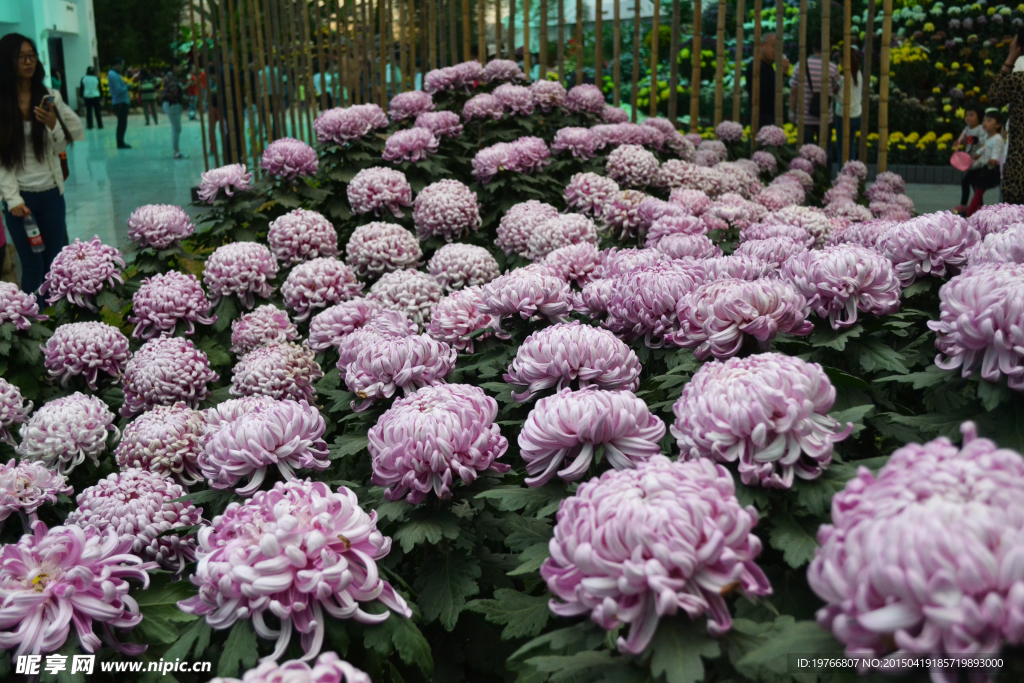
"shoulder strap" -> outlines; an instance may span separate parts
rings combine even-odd
[[[813,86],[813,82],[810,71],[809,66],[809,59],[805,59],[804,67],[806,72],[808,86],[809,90],[812,95],[816,92]]]

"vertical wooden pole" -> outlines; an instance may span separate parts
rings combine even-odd
[[[540,0],[540,11],[539,52],[539,80],[546,80],[546,76],[548,68],[548,0]]]
[[[204,93],[197,82],[197,104],[201,129],[204,169],[209,171],[208,155],[208,148],[206,134],[205,115],[203,103],[203,97]],[[195,15],[194,0],[189,0],[190,26],[195,38],[195,26],[196,28]],[[194,40],[193,47],[194,64],[198,67],[200,59],[200,50],[196,49]],[[201,28],[202,36],[202,50],[206,47],[205,30]],[[205,70],[205,64],[200,73],[201,75]]]
[[[523,30],[524,70],[528,82],[532,80],[531,75],[531,40],[530,42],[531,23],[530,18],[531,4],[530,0],[523,0]]]
[[[457,64],[459,61],[459,55],[457,33],[456,0],[448,0],[449,18],[449,37],[451,60],[452,65]]]
[[[638,102],[640,54],[639,48],[641,40],[641,15],[640,0],[633,0],[634,4],[633,41],[632,77],[631,88],[631,121],[636,124],[638,117]]]
[[[775,31],[776,35],[775,42],[776,49],[775,62],[775,98],[774,119],[775,125],[782,127],[784,123],[785,108],[784,101],[784,84],[785,76],[784,61],[785,57],[784,50],[784,30],[785,4],[784,0],[776,0],[776,22]]]
[[[301,12],[297,17],[301,24],[300,38],[302,47],[303,63],[305,74],[304,80],[305,88],[303,100],[305,105],[306,131],[306,139],[309,144],[314,144],[315,138],[312,128],[312,120],[316,115],[318,106],[315,88],[313,81],[313,45],[310,33],[310,26],[307,0],[300,0]]]
[[[602,0],[595,0],[595,44],[594,48],[595,54],[594,63],[595,79],[595,83],[603,92],[604,84],[603,78],[604,74],[603,35],[603,13]]]
[[[398,40],[399,48],[399,78],[397,79],[398,87],[398,92],[402,92],[408,89],[407,84],[408,77],[411,72],[407,59],[407,39],[409,30],[406,9],[406,0],[397,0],[399,7],[399,36]]]
[[[230,36],[232,52],[231,66],[233,70],[228,80],[231,81],[233,111],[231,119],[235,119],[236,128],[240,127],[235,138],[231,140],[233,159],[236,163],[247,163],[247,151],[245,147],[245,130],[244,99],[241,91],[237,26],[235,19],[235,0],[228,0],[228,19],[225,25]]]
[[[430,69],[432,70],[438,68],[437,33],[437,0],[425,0],[428,6],[428,34]]]
[[[732,121],[741,122],[741,100],[743,76],[744,36],[745,5],[744,0],[737,0],[736,19],[736,39],[734,73],[734,87],[732,95]]]
[[[363,97],[365,103],[376,103],[376,75],[375,60],[373,56],[373,44],[374,30],[372,0],[363,0],[361,7],[362,12],[360,32],[363,44],[363,55],[366,72],[364,78],[365,86]]]
[[[565,84],[564,60],[565,54],[565,23],[564,4],[565,0],[557,0],[558,4],[558,46],[557,50],[558,68],[559,81]]]
[[[660,90],[658,83],[658,65],[659,61],[658,57],[660,50],[659,42],[660,32],[660,11],[661,9],[660,0],[654,0],[654,10],[652,20],[651,45],[650,88],[650,116],[653,117],[657,116],[657,109]]]
[[[877,173],[887,171],[887,151],[889,135],[888,120],[889,87],[890,75],[890,47],[892,40],[892,0],[883,0],[883,17],[879,83],[878,146]]]
[[[751,104],[751,144],[753,148],[760,127],[761,77],[761,70],[763,66],[761,56],[762,30],[762,0],[754,0],[754,28],[752,65]]]
[[[356,103],[359,94],[361,69],[356,42],[356,37],[358,33],[356,29],[356,16],[354,10],[354,0],[339,0],[344,3],[347,64],[347,80],[349,87],[348,97],[345,105],[350,106]]]
[[[576,60],[576,79],[575,84],[579,85],[583,83],[583,64],[584,60],[583,37],[583,4],[582,0],[577,0],[576,5],[576,19],[575,36],[576,48],[575,52]]]
[[[507,57],[509,60],[516,61],[516,35],[515,31],[516,25],[515,19],[516,9],[516,0],[509,0],[509,14],[508,37],[508,53]]]
[[[446,26],[445,3],[449,0],[437,0],[437,25],[438,49],[439,61],[438,66],[442,68],[449,65],[448,42],[446,34]]]
[[[266,141],[269,137],[269,131],[266,125],[265,110],[261,108],[262,100],[259,91],[259,80],[253,70],[258,67],[257,46],[253,21],[255,17],[255,9],[243,7],[239,19],[243,44],[245,91],[248,99],[246,109],[250,119],[250,138],[253,149],[254,165],[258,167]],[[260,169],[258,176],[264,172]]]
[[[831,53],[830,20],[830,2],[822,2],[821,67],[821,82],[819,86],[821,107],[819,114],[819,145],[827,152],[830,141],[829,129],[830,97],[830,57]]]
[[[328,24],[328,38],[333,58],[335,83],[337,87],[337,97],[334,102],[334,107],[343,106],[345,97],[344,45],[342,39],[342,19],[341,0],[333,0],[334,6],[334,29],[333,36],[330,32],[330,20]],[[325,8],[329,19],[331,14],[329,3]]]
[[[287,47],[286,70],[289,88],[291,116],[293,127],[292,135],[298,139],[304,139],[303,110],[300,98],[302,78],[301,69],[298,52],[298,41],[296,37],[297,27],[292,0],[284,0],[283,5],[284,9],[283,26],[286,32],[286,43]]]
[[[868,15],[864,47],[864,57],[862,67],[862,94],[861,98],[862,106],[861,132],[858,150],[858,160],[867,163],[867,144],[870,127],[870,86],[873,62],[874,25],[876,8],[874,0],[867,0]]]
[[[326,26],[322,20],[320,5],[320,0],[313,0],[313,11],[314,27],[316,38],[316,50],[320,76],[320,86],[321,94],[319,100],[319,109],[322,111],[327,109],[328,94],[329,90],[328,83],[328,70],[325,57],[330,53],[324,51],[323,32]],[[305,6],[305,0],[303,0]]]
[[[806,87],[804,74],[806,74],[805,66],[807,58],[807,0],[801,0],[799,20],[799,43],[798,66],[803,72],[795,75],[797,79],[796,113],[797,119],[797,144],[803,144],[805,129],[805,109]]]
[[[378,54],[380,73],[379,105],[387,112],[388,93],[388,70],[387,21],[388,17],[387,10],[387,0],[378,0],[377,6],[378,12]]]
[[[274,139],[270,105],[265,79],[267,75],[265,67],[265,54],[263,46],[262,29],[265,23],[259,13],[258,8],[255,2],[249,9],[248,14],[250,25],[252,45],[255,58],[254,68],[258,70],[253,82],[257,91],[253,93],[259,109],[261,141],[261,149],[268,143]]]
[[[478,31],[477,44],[478,60],[480,64],[485,64],[487,57],[487,42],[486,23],[485,4],[484,0],[476,0],[475,7],[476,5],[478,24]]]
[[[395,2],[401,2],[401,0],[386,0],[386,32],[387,42],[386,51],[389,68],[390,97],[401,91],[400,86],[398,54],[396,50],[395,17]]]
[[[270,5],[269,9],[271,18],[271,33],[274,46],[273,53],[273,73],[276,102],[275,108],[277,108],[282,138],[290,136],[288,128],[289,119],[286,104],[288,99],[287,92],[287,85],[284,36],[282,28],[280,0],[267,0]],[[294,118],[291,122],[294,131]]]
[[[495,0],[495,58],[499,60],[502,56],[503,43],[502,42],[502,27],[501,4],[501,0]]]
[[[470,4],[469,0],[462,0],[461,9],[462,9],[463,47],[463,61],[471,61],[471,21]]]
[[[249,46],[244,9],[240,3],[232,6],[235,11],[235,21],[231,29],[238,31],[239,49],[236,55],[239,64],[238,77],[240,81],[239,88],[244,113],[243,126],[248,118],[249,143],[252,151],[254,176],[258,178],[263,173],[259,165],[258,134],[259,123],[255,114],[255,101],[251,89]]]
[[[690,132],[695,133],[699,132],[699,116],[701,73],[701,57],[702,7],[701,0],[694,0],[694,19],[693,26],[694,32],[692,52],[692,67],[690,113]]]
[[[716,43],[716,74],[714,108],[714,125],[717,126],[723,119],[724,96],[725,47],[726,4],[726,0],[719,0],[718,7]]]
[[[678,58],[680,37],[681,5],[680,0],[672,0],[672,14],[669,65],[670,72],[669,79],[669,89],[668,116],[671,122],[676,126],[678,115],[678,89],[679,81]],[[742,20],[738,22],[742,27]]]
[[[613,70],[613,102],[615,107],[620,107],[621,103],[621,66],[620,62],[621,50],[621,27],[620,6],[621,0],[613,0],[613,62],[612,66]]]
[[[852,142],[850,136],[852,132],[850,122],[850,104],[852,84],[851,63],[851,36],[852,4],[851,0],[844,0],[844,24],[843,51],[842,56],[844,73],[843,78],[842,138],[843,142],[840,157],[841,163],[849,161],[849,152]]]

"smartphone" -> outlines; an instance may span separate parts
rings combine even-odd
[[[54,96],[49,94],[43,97],[40,106],[48,110],[52,109],[54,105]]]

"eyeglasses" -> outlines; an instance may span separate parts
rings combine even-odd
[[[38,59],[38,55],[34,53],[32,54],[21,54],[18,56],[18,60],[20,63],[29,64],[35,63]]]

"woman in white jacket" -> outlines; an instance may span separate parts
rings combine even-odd
[[[33,41],[19,34],[9,34],[0,39],[0,196],[4,203],[4,218],[22,264],[22,290],[34,293],[41,284],[54,258],[68,242],[63,172],[59,156],[72,141],[85,139],[81,120],[62,100],[59,93],[43,85],[44,72]],[[39,251],[38,238],[31,240],[25,229],[25,218],[33,216],[38,225],[43,248]]]

